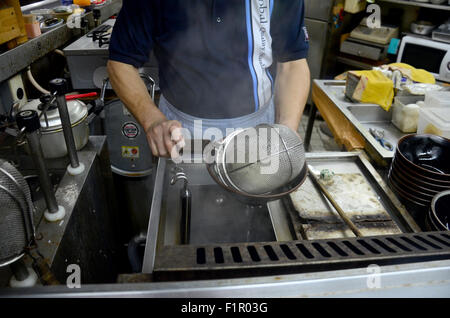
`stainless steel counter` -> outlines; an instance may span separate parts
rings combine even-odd
[[[89,279],[83,278],[80,289],[71,289],[65,286],[63,278],[62,285],[39,287],[24,290],[0,289],[0,297],[159,297],[204,298],[225,297],[241,298],[306,297],[450,297],[450,260],[406,263],[394,265],[379,261],[376,255],[370,256],[368,265],[350,269],[337,269],[331,270],[333,262],[313,251],[314,257],[311,264],[315,262],[323,262],[324,266],[320,271],[306,271],[298,270],[294,273],[276,275],[272,274],[263,275],[252,273],[240,278],[228,278],[222,279],[214,278],[199,280],[167,281],[155,282],[150,275],[146,277],[148,282],[132,283],[92,283]],[[149,230],[160,225],[166,230],[154,233],[150,240],[156,246],[158,237],[163,237],[167,242],[176,240],[176,234],[167,231],[167,223],[160,222],[158,213],[151,213]],[[91,221],[76,222],[79,232],[74,232],[69,236],[92,233],[99,230],[88,228]],[[204,175],[198,174],[191,180],[193,184],[203,184],[211,181]],[[280,235],[280,226],[277,226],[276,237],[280,244],[291,244],[283,241],[292,239],[292,237]],[[278,210],[274,206],[271,217],[272,223],[277,222]],[[85,208],[76,213],[92,216],[92,209]],[[167,176],[157,174],[155,178],[160,182],[167,181]],[[261,259],[264,264],[270,264],[270,259]],[[103,266],[112,262],[105,257]],[[64,258],[59,257],[59,263],[66,264]],[[93,252],[98,250],[87,249],[88,254]],[[60,272],[61,278],[69,274]],[[67,254],[73,262],[74,255]],[[162,205],[157,199],[153,204]],[[397,248],[395,254],[403,254]],[[80,260],[83,265],[88,259]],[[309,242],[303,241],[306,247]],[[438,247],[445,252],[446,248]],[[173,193],[179,193],[176,188]],[[105,219],[101,216],[100,221]]]
[[[64,207],[66,214],[63,220],[53,223],[47,222],[42,216],[46,206],[42,195],[36,194],[33,202],[36,207],[35,221],[37,242],[39,250],[48,263],[57,280],[64,284],[67,278],[67,266],[71,264],[79,264],[81,271],[81,279],[87,283],[109,283],[114,282],[119,272],[118,264],[119,236],[117,213],[112,177],[105,136],[91,136],[88,143],[82,150],[78,152],[79,158],[86,168],[82,174],[73,177],[67,173],[68,158],[53,159],[46,161],[49,172],[60,176],[59,181],[55,188],[55,194],[58,204]],[[25,154],[16,157],[7,151],[0,153],[0,157],[9,160],[18,160],[20,172],[26,176],[36,174],[34,166],[29,157]],[[0,268],[0,286],[4,287],[10,276],[9,268]],[[27,257],[26,262],[32,261]]]
[[[108,297],[119,298],[134,297],[207,298],[275,298],[284,297],[288,298],[303,297],[360,297],[403,298],[407,297],[420,298],[450,298],[450,260],[432,262],[356,269],[315,273],[235,279],[158,283],[119,284],[109,285],[82,285],[80,289],[70,289],[65,286],[58,286],[40,287],[22,290],[0,290],[0,297]]]
[[[392,111],[387,112],[378,105],[372,104],[354,103],[345,97],[345,81],[321,80],[315,80],[314,82],[327,96],[333,103],[336,108],[349,120],[363,137],[370,148],[384,160],[389,161],[393,158],[395,151],[390,151],[384,148],[369,132],[369,128],[373,128],[385,131],[385,139],[395,146],[400,138],[405,135],[391,123]]]

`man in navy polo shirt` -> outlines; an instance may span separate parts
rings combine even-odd
[[[168,156],[181,137],[174,138],[172,133],[181,127],[194,131],[194,121],[201,119],[203,130],[214,127],[226,134],[226,129],[254,127],[258,124],[276,122],[297,130],[308,96],[310,84],[310,74],[306,59],[309,47],[307,31],[304,25],[304,0],[125,0],[115,25],[111,39],[108,69],[112,85],[117,94],[145,130],[154,156]],[[148,61],[151,49],[155,54],[159,65],[161,97],[158,108],[150,97],[145,86],[138,73],[138,68]],[[277,70],[272,75],[271,69]]]

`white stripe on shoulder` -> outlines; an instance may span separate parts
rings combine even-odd
[[[272,96],[272,82],[267,70],[273,64],[272,49],[272,40],[270,32],[271,9],[273,4],[271,0],[251,0],[252,31],[254,43],[252,60],[256,75],[258,84],[258,93],[259,105],[266,105],[270,100]]]

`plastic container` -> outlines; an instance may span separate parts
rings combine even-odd
[[[40,24],[37,20],[36,16],[29,14],[31,15],[23,15],[24,20],[25,24],[25,28],[27,33],[28,38],[31,39],[35,38],[41,35]]]
[[[423,103],[423,97],[419,96],[397,96],[394,101],[392,108],[392,122],[401,132],[406,133],[413,133],[417,132],[418,125],[419,119],[419,112],[421,107]]]
[[[450,91],[437,91],[433,92],[429,92],[425,94],[425,107],[450,107]]]
[[[450,107],[440,107],[436,108],[430,107],[426,107],[420,109],[418,128],[417,132],[420,134],[432,134],[448,138],[450,138]]]

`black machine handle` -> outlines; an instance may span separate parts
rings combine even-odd
[[[20,130],[25,129],[23,130],[27,133],[31,133],[36,131],[40,129],[40,123],[39,116],[37,112],[33,110],[26,110],[19,112],[16,116],[16,122]]]
[[[190,190],[186,188],[180,190],[181,210],[180,235],[181,244],[190,244],[190,234],[191,214],[191,210],[192,196]]]
[[[51,93],[57,96],[62,96],[68,93],[68,85],[67,80],[61,78],[57,78],[55,79],[54,79],[49,82],[50,90]]]

